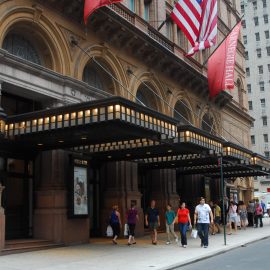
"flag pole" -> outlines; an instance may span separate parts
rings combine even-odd
[[[167,17],[160,25],[157,30],[160,31],[165,24],[169,19],[171,17]]]
[[[216,51],[222,44],[227,37],[234,29],[243,18],[244,16],[243,14],[238,22],[236,22],[236,23],[233,27],[229,32],[223,39],[220,43],[215,49],[208,57],[203,63],[202,67],[204,67],[207,63],[209,59]]]

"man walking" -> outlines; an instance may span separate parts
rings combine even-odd
[[[155,206],[156,206],[156,201],[152,199],[150,207],[148,208],[145,217],[145,222],[147,227],[148,225],[151,231],[152,243],[153,245],[157,245],[157,229],[160,225],[159,211],[158,210]]]
[[[201,247],[207,248],[208,246],[208,234],[210,222],[210,218],[211,218],[211,224],[213,224],[213,214],[211,209],[209,205],[205,203],[205,200],[202,196],[200,199],[200,204],[196,206],[194,216],[194,225],[195,227],[197,223],[198,234],[201,240]]]

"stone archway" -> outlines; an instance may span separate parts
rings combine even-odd
[[[174,118],[178,120],[180,125],[188,125],[193,124],[193,119],[191,111],[192,111],[190,106],[189,105],[184,99],[181,99],[177,101],[174,107],[174,112],[173,114]]]
[[[15,9],[8,9],[0,21],[0,43],[2,47],[6,46],[5,42],[9,39],[10,40],[14,39],[14,37],[24,41],[32,46],[40,57],[42,61],[38,64],[63,74],[70,74],[70,58],[67,52],[66,44],[58,30],[45,16],[40,16],[38,21],[34,21],[35,11],[32,9],[19,7]]]

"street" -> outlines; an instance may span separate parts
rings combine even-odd
[[[241,269],[250,270],[264,270],[269,269],[269,259],[270,239],[264,239],[266,240],[259,241],[249,245],[232,250],[223,254],[217,255],[208,259],[197,262],[186,266],[180,267],[174,269],[189,270],[195,270],[202,269],[213,270],[220,269],[218,270],[236,269],[243,270]]]

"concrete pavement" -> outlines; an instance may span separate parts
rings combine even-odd
[[[115,270],[124,269],[133,270],[160,269],[170,269],[222,253],[237,247],[269,237],[270,237],[270,218],[264,218],[264,228],[247,228],[247,230],[238,231],[238,234],[227,235],[227,246],[224,246],[223,238],[223,234],[218,234],[210,237],[209,248],[200,248],[200,239],[188,239],[188,247],[185,249],[178,246],[174,243],[170,245],[165,245],[166,234],[159,234],[159,244],[156,246],[151,245],[149,236],[137,239],[137,244],[128,247],[125,239],[120,240],[118,245],[112,245],[110,239],[91,239],[90,244],[66,247],[46,250],[33,252],[9,255],[0,257],[0,270],[65,270],[92,269],[90,270],[105,269]]]

